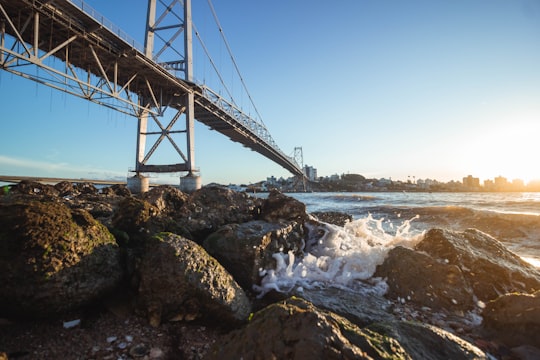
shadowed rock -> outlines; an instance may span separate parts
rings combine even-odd
[[[30,201],[26,203],[0,204],[0,310],[3,316],[29,317],[46,316],[70,310],[91,303],[116,287],[124,274],[119,259],[119,251],[113,237],[106,228],[84,210],[71,210],[61,203]]]
[[[540,271],[510,251],[501,243],[489,235],[475,229],[469,229],[462,232],[457,232],[439,229],[433,229],[427,232],[423,240],[416,246],[416,250],[424,251],[434,258],[446,262],[450,265],[458,266],[477,297],[484,302],[495,299],[499,296],[509,292],[524,292],[528,293],[540,289]]]
[[[340,212],[314,212],[310,214],[312,215],[318,220],[327,223],[337,225],[342,227],[346,224],[352,221],[353,219],[352,215]]]
[[[181,211],[177,212],[174,216],[175,221],[182,223],[192,236],[192,240],[201,243],[209,235],[225,224],[242,223],[253,220],[257,217],[263,199],[251,197],[244,192],[236,192],[224,187],[212,186],[208,187],[204,187],[190,195]]]
[[[516,346],[526,344],[540,346],[540,291],[537,291],[533,294],[526,294],[514,293],[506,294],[492,301],[488,302],[482,314],[484,318],[484,327],[497,338],[510,346]]]
[[[241,288],[224,268],[200,246],[194,242],[177,235],[168,233],[161,233],[148,240],[138,270],[140,278],[139,293],[139,302],[147,312],[151,324],[157,326],[161,321],[174,320],[192,320],[199,317],[221,320],[232,325],[247,319],[251,309],[249,300]]]
[[[302,225],[294,222],[279,224],[257,220],[239,224],[232,224],[224,226],[204,240],[203,246],[208,252],[222,263],[245,289],[251,289],[254,284],[258,284],[260,278],[259,273],[262,269],[275,268],[275,261],[272,256],[276,253],[292,251],[295,255],[299,255],[304,245]]]
[[[435,259],[426,254],[399,246],[390,250],[383,264],[378,266],[374,276],[385,278],[389,288],[387,295],[392,298],[400,297],[406,301],[411,301],[422,306],[427,306],[434,309],[442,309],[467,310],[472,308],[474,304],[472,289],[466,281],[459,267]]]
[[[428,359],[432,360],[443,359],[487,359],[484,353],[469,343],[441,329],[435,327],[412,323],[396,322],[373,325],[366,328],[360,328],[341,316],[319,309],[303,299],[292,298],[282,302],[273,304],[256,313],[245,328],[231,332],[214,344],[207,355],[207,359],[240,358],[247,359]]]
[[[285,220],[294,221],[306,221],[309,217],[306,212],[306,205],[291,197],[285,195],[276,190],[272,190],[262,206],[261,211],[260,218],[270,222],[277,222]]]
[[[148,191],[142,194],[142,199],[146,201],[157,208],[160,213],[170,214],[179,211],[184,205],[188,199],[188,195],[182,192],[178,189],[174,187],[165,185],[163,186],[153,187]]]

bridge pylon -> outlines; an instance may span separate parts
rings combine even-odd
[[[195,191],[201,187],[201,179],[195,166],[194,125],[194,94],[192,90],[164,100],[161,94],[150,93],[148,98],[141,97],[143,110],[138,113],[137,140],[135,175],[130,181],[133,189],[143,192],[147,189],[147,178],[143,173],[161,173],[182,172],[188,174],[180,178],[180,190],[188,192]],[[166,6],[157,7],[158,0],[148,0],[148,7],[144,49],[146,56],[189,83],[193,83],[192,31],[191,0],[174,0]],[[161,165],[154,165],[147,163],[165,138],[168,140],[184,163]],[[178,136],[172,137],[177,134],[183,134],[185,138],[185,152],[176,143]],[[183,38],[183,54],[174,46],[176,38]],[[157,139],[147,152],[146,145],[149,136],[157,136]],[[158,131],[148,131],[148,123],[151,118],[157,127]],[[171,110],[174,111],[167,126],[161,123],[160,118],[171,115]],[[179,130],[174,127],[183,116],[185,126]],[[161,110],[156,114],[144,109],[158,106]]]

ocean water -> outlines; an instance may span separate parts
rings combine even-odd
[[[540,268],[540,193],[428,193],[406,192],[361,192],[357,193],[297,193],[287,194],[306,204],[308,213],[334,211],[351,214],[354,220],[341,227],[334,225],[311,226],[310,233],[325,234],[319,239],[314,236],[312,241],[308,240],[302,257],[297,258],[291,253],[275,253],[276,269],[261,269],[262,281],[259,291],[262,297],[269,290],[288,291],[301,291],[305,288],[315,288],[328,286],[339,287],[384,294],[387,286],[382,279],[373,278],[376,267],[383,262],[388,251],[398,245],[412,247],[422,239],[425,232],[431,228],[443,228],[460,231],[470,228],[476,228],[491,235],[500,241],[509,249],[531,264]]]

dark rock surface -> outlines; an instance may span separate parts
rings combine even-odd
[[[533,294],[509,293],[487,303],[483,312],[485,329],[495,337],[510,346],[518,346],[526,344],[536,346],[540,346],[540,291],[537,291]]]
[[[350,321],[359,326],[366,326],[373,323],[384,322],[388,322],[394,320],[394,316],[391,314],[389,302],[382,296],[375,293],[345,291],[341,289],[333,287],[328,287],[319,289],[303,289],[295,292],[295,296],[300,297],[310,302],[317,307],[337,314],[346,318]]]
[[[540,271],[510,251],[500,242],[486,233],[473,229],[469,229],[462,232],[457,232],[440,229],[433,229],[427,232],[423,240],[416,246],[416,250],[425,252],[434,258],[460,268],[465,278],[479,300],[486,301],[492,300],[503,294],[511,292],[520,292],[529,293],[540,289]]]
[[[193,320],[199,317],[213,318],[232,324],[246,320],[249,315],[251,308],[250,302],[244,292],[225,269],[200,246],[192,241],[170,233],[164,233],[153,236],[146,244],[138,270],[140,281],[138,292],[140,302],[147,312],[151,324],[158,326],[162,321],[171,320]]]
[[[309,217],[306,212],[306,205],[291,197],[285,195],[274,189],[268,196],[268,198],[264,202],[261,208],[260,218],[269,222],[277,222],[285,220],[304,222]]]
[[[390,250],[386,259],[382,265],[378,266],[374,276],[385,278],[389,288],[387,295],[394,299],[399,297],[405,301],[411,301],[421,306],[427,306],[437,310],[441,309],[470,310],[474,305],[472,289],[466,281],[459,267],[433,258],[424,253],[399,246]]]
[[[342,227],[346,224],[352,221],[353,219],[352,215],[340,212],[314,212],[310,214],[312,215],[319,221],[340,226]]]
[[[38,359],[62,352],[46,350],[48,344],[63,345],[41,329],[57,327],[57,320],[42,326],[34,326],[35,317],[52,316],[69,320],[86,305],[126,319],[113,322],[128,328],[135,323],[139,334],[152,334],[146,343],[156,343],[167,352],[145,347],[145,356],[156,358],[201,358],[210,346],[192,339],[190,344],[182,342],[189,337],[177,322],[200,330],[208,325],[213,340],[222,337],[215,331],[228,333],[212,349],[209,358],[345,358],[462,359],[487,358],[472,342],[498,359],[524,358],[538,353],[538,294],[528,295],[540,287],[540,274],[488,235],[475,230],[459,232],[436,229],[430,230],[414,250],[398,247],[392,250],[375,275],[387,278],[389,292],[384,298],[380,289],[364,291],[375,279],[356,281],[354,290],[315,284],[290,287],[296,297],[283,302],[290,295],[287,291],[266,293],[263,299],[250,299],[252,287],[261,281],[259,271],[275,267],[278,251],[286,255],[290,250],[298,260],[308,251],[324,263],[326,239],[338,226],[349,218],[344,214],[317,215],[318,221],[306,213],[305,204],[278,192],[272,192],[265,200],[217,186],[206,187],[188,195],[171,186],[157,187],[142,195],[132,195],[123,185],[98,190],[88,184],[59,183],[55,186],[24,182],[16,186],[4,187],[0,197],[0,352],[17,353],[17,349],[31,348]],[[79,340],[63,346],[86,346],[85,350],[68,350],[73,358],[130,357],[130,348],[95,349],[88,339],[100,331],[99,324],[83,317],[83,323],[75,336],[66,329],[53,331],[61,337]],[[28,324],[5,325],[3,317],[14,319],[23,314],[31,319]],[[485,302],[484,323],[479,325],[478,315]],[[25,347],[22,339],[31,339],[37,343]],[[156,327],[145,331],[146,318]],[[251,316],[250,309],[262,309]],[[109,343],[106,337],[97,343]],[[114,289],[114,296],[104,296]]]
[[[302,225],[295,222],[283,223],[270,223],[258,220],[245,223],[225,225],[206,239],[203,244],[204,248],[213,256],[221,262],[245,289],[252,289],[252,286],[260,282],[259,273],[261,269],[275,268],[275,261],[272,256],[276,253],[292,251],[295,255],[300,255],[304,245]]]
[[[71,210],[66,206],[58,202],[30,201],[22,203],[0,204],[0,310],[0,316],[21,317],[36,317],[48,316],[67,311],[91,303],[116,287],[123,276],[118,247],[109,231],[84,210]]]
[[[303,299],[292,298],[283,302],[275,303],[256,313],[246,326],[225,336],[210,349],[207,359],[237,358],[250,359],[387,359],[488,359],[481,350],[467,342],[443,330],[430,326],[405,322],[381,323],[361,328],[342,317],[333,313],[319,309]]]
[[[224,187],[212,186],[210,187],[205,187],[191,194],[182,210],[177,213],[174,217],[175,221],[184,223],[187,231],[192,235],[191,239],[201,244],[207,236],[216,231],[220,227],[227,224],[236,223],[241,223],[253,220],[259,215],[261,205],[265,200],[251,197],[243,192],[236,192]]]

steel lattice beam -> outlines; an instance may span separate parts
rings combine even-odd
[[[172,140],[172,135],[183,134],[194,124],[187,122],[185,129],[177,130],[171,127],[176,124],[179,116],[191,111],[198,121],[274,161],[296,175],[302,175],[302,169],[295,161],[280,150],[263,124],[247,115],[209,89],[179,78],[174,74],[178,69],[166,69],[168,60],[162,65],[146,55],[142,47],[96,13],[81,0],[0,0],[0,69],[138,118],[145,116],[155,120],[163,117],[167,109],[177,111],[166,127],[159,120],[155,122],[161,131],[147,133],[146,126],[138,131],[144,135],[138,142],[146,142],[146,136],[156,136],[157,140],[148,153],[137,154],[141,166],[138,171],[160,172],[160,166],[168,172],[189,171],[193,169],[192,162],[189,158],[194,143],[188,139],[185,154]],[[157,147],[166,137],[185,163],[168,165],[150,165],[146,163]],[[190,71],[191,61],[185,59],[178,62],[182,71]],[[191,108],[188,97],[193,97]]]

